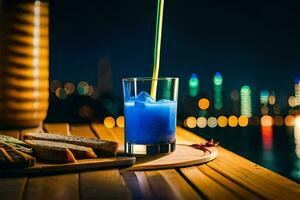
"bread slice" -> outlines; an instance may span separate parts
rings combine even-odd
[[[117,152],[118,148],[118,143],[113,141],[102,140],[75,136],[68,136],[59,134],[49,133],[26,133],[28,134],[24,135],[24,139],[29,139],[44,140],[60,142],[68,143],[92,148],[97,155],[100,156],[115,156]]]
[[[35,158],[18,150],[14,147],[11,145],[4,142],[0,142],[0,168],[16,168],[29,167],[34,165],[35,163]]]
[[[25,143],[34,149],[34,152],[37,157],[44,160],[55,161],[57,161],[76,162],[75,158],[78,159],[92,158],[96,158],[97,156],[96,155],[91,148],[87,147],[70,144],[61,142],[48,141],[44,140],[25,140]]]

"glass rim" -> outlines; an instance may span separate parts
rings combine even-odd
[[[154,81],[158,80],[156,81],[171,80],[179,80],[179,77],[160,77],[156,79],[154,79],[151,77],[133,77],[131,78],[122,78],[122,81]]]

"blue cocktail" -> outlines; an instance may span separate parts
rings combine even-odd
[[[176,78],[177,85],[173,83],[171,79],[167,80],[163,79],[161,82],[161,95],[158,95],[158,100],[155,101],[146,91],[132,91],[138,89],[134,85],[127,84],[123,82],[124,88],[124,96],[125,100],[124,102],[125,124],[125,152],[132,154],[145,154],[168,153],[175,150],[175,138],[177,107],[177,92],[174,95],[174,87],[177,91],[178,80]],[[146,84],[147,80],[143,80],[143,84]],[[151,85],[151,80],[147,82]],[[158,83],[158,88],[160,85],[160,80]],[[141,90],[144,88],[144,87],[140,87]]]

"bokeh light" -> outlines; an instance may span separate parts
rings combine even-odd
[[[252,105],[251,94],[251,90],[249,86],[246,85],[242,87],[240,92],[241,94],[241,115],[244,116],[251,117],[252,115]]]
[[[124,128],[124,116],[119,116],[116,121],[117,126],[121,128]]]
[[[291,95],[288,99],[288,103],[290,107],[293,107],[297,106],[297,102],[296,97],[292,96]]]
[[[261,126],[267,126],[265,127],[269,126],[272,126],[273,124],[273,117],[268,115],[266,115],[262,117],[261,120]]]
[[[86,95],[89,91],[89,86],[87,82],[83,81],[82,81],[80,82],[79,82],[77,86],[77,90],[78,94],[82,95]]]
[[[65,88],[57,88],[55,91],[55,93],[56,97],[62,100],[67,98],[67,94],[65,90],[63,89]]]
[[[270,95],[268,99],[270,105],[275,105],[276,101],[276,99],[275,95]]]
[[[262,105],[261,110],[262,115],[267,115],[269,112],[269,108],[267,106],[263,106]]]
[[[299,115],[295,117],[295,122],[294,123],[296,124],[293,124],[297,127],[300,127],[300,115]]]
[[[193,97],[197,96],[199,92],[199,81],[196,73],[193,73],[191,76],[191,77],[189,81],[189,95]]]
[[[288,126],[294,126],[295,118],[293,115],[287,115],[285,118],[285,125]]]
[[[110,117],[106,117],[104,120],[104,123],[105,127],[110,128],[116,127],[115,126],[115,122],[114,118],[109,116]]]
[[[58,89],[56,88],[61,88],[62,85],[61,85],[60,81],[56,80],[52,80],[50,83],[50,91],[54,93],[56,93],[54,92]]]
[[[228,125],[231,127],[236,127],[238,124],[238,118],[236,116],[232,115],[228,118]]]
[[[186,120],[186,124],[188,128],[195,128],[197,125],[197,119],[196,118],[191,116],[192,117],[188,117]]]
[[[296,103],[298,107],[300,104],[300,78],[296,78],[294,81],[295,85],[294,89],[295,87],[295,93]]]
[[[208,127],[213,128],[215,128],[216,127],[218,123],[216,118],[214,117],[209,117],[207,121]]]
[[[198,101],[198,105],[200,109],[205,110],[209,108],[210,103],[208,99],[206,98],[202,98]]]
[[[261,104],[266,105],[268,102],[269,92],[266,90],[262,90],[260,94],[260,102]]]
[[[207,125],[207,119],[204,117],[199,117],[197,120],[197,126],[200,128],[205,128]]]
[[[276,116],[275,116],[273,120],[273,124],[276,126],[282,126],[284,124],[284,120],[282,116],[278,115]]]
[[[75,90],[75,85],[73,83],[69,82],[67,82],[64,86],[64,90],[65,90],[67,95],[71,95]]]
[[[227,126],[228,122],[226,117],[224,116],[219,116],[218,119],[218,123],[219,127],[223,127],[222,128]]]
[[[213,83],[214,81],[214,85],[222,85],[223,81],[223,80],[222,76],[220,72],[216,72],[214,78]]]
[[[238,120],[239,126],[244,127],[248,126],[249,120],[247,116],[240,116]]]

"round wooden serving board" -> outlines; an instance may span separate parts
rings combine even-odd
[[[178,144],[177,143],[175,152],[168,154],[163,155],[145,156],[137,156],[136,159],[136,163],[131,167],[126,170],[150,170],[165,169],[170,168],[183,167],[205,163],[214,159],[217,157],[217,151],[216,147],[208,147],[209,151],[205,152],[199,149],[194,148],[189,145]]]

